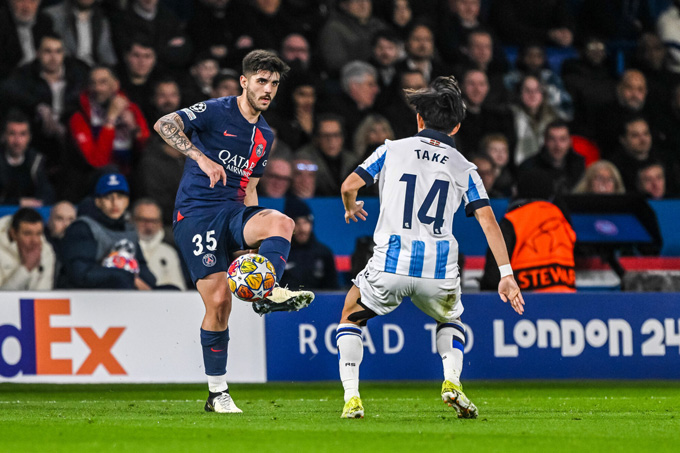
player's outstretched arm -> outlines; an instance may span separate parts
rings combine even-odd
[[[505,243],[500,229],[490,206],[485,206],[475,211],[475,215],[485,235],[490,248],[499,267],[507,266],[509,268],[510,261]],[[519,314],[523,314],[524,308],[524,301],[520,289],[511,272],[509,274],[501,277],[498,288],[498,292],[504,303],[509,301],[513,309]]]
[[[180,116],[176,113],[171,113],[160,118],[154,125],[154,129],[163,139],[167,143],[175,149],[196,161],[201,169],[210,178],[210,187],[213,188],[217,182],[221,180],[226,186],[226,173],[223,167],[210,159],[201,152],[189,139],[184,132],[184,124]]]
[[[346,178],[341,187],[341,193],[343,202],[345,209],[345,220],[348,224],[350,219],[357,223],[357,216],[362,220],[366,221],[367,212],[363,209],[364,201],[356,201],[358,190],[366,184],[364,180],[360,176],[353,172]]]

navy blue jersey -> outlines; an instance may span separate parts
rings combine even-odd
[[[184,132],[191,138],[192,143],[210,159],[223,165],[227,176],[226,187],[219,180],[211,190],[209,177],[204,173],[193,159],[187,159],[175,202],[176,220],[198,211],[204,214],[219,210],[225,202],[232,201],[243,203],[245,196],[245,189],[251,177],[262,177],[274,137],[275,136],[261,114],[256,124],[249,123],[242,115],[237,104],[237,98],[233,96],[208,100],[177,111],[184,124]]]

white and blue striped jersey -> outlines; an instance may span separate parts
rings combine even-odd
[[[476,209],[489,205],[488,196],[474,165],[465,159],[455,148],[452,137],[427,128],[413,137],[392,141],[388,140],[373,152],[355,171],[368,185],[379,183],[380,212],[374,236],[375,243],[373,261],[375,267],[386,272],[417,277],[441,279],[458,277],[458,244],[453,235],[453,218],[462,200],[465,204],[466,214],[471,217]]]

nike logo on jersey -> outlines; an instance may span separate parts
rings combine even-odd
[[[217,350],[211,347],[211,351],[214,352],[222,352],[225,350]]]
[[[229,134],[227,130],[225,130],[223,134],[224,136],[231,137],[237,137],[237,135],[233,134]]]

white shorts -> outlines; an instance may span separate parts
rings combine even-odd
[[[404,297],[410,297],[413,303],[426,314],[440,322],[448,322],[460,317],[464,309],[461,300],[460,278],[448,279],[441,279],[421,278],[384,272],[373,268],[371,259],[368,263],[352,282],[359,288],[361,295],[361,303],[379,315],[384,315],[390,313],[400,305]]]

